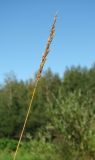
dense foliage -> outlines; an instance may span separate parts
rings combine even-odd
[[[90,69],[78,67],[67,68],[62,79],[57,74],[53,74],[50,69],[43,75],[40,81],[38,86],[36,95],[33,104],[30,116],[28,120],[27,127],[24,134],[23,141],[27,141],[24,143],[31,143],[31,141],[34,141],[40,145],[44,142],[45,147],[42,146],[43,149],[47,148],[47,145],[50,145],[51,149],[51,156],[53,152],[59,153],[56,156],[56,157],[60,155],[60,159],[69,160],[94,160],[95,158],[95,64]],[[25,82],[23,81],[18,81],[14,75],[7,75],[5,79],[4,84],[0,86],[0,139],[1,137],[0,144],[0,149],[9,148],[7,147],[10,143],[8,142],[11,141],[12,145],[11,150],[15,150],[16,141],[18,138],[21,131],[29,103],[32,93],[34,87],[35,79],[31,79]],[[34,158],[38,160],[41,159],[45,159],[44,155],[43,158]],[[40,157],[39,153],[37,157]],[[7,138],[7,140],[3,139]]]

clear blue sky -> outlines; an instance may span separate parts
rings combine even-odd
[[[25,80],[33,77],[39,66],[41,59],[42,54],[44,51],[45,47],[53,19],[54,16],[57,10],[58,12],[58,16],[56,28],[56,32],[46,64],[44,70],[50,67],[53,72],[57,72],[62,76],[66,66],[77,65],[86,66],[90,67],[95,61],[95,0],[0,0],[0,83],[2,83],[5,74],[13,70],[17,76],[17,78]]]

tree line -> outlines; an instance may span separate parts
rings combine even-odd
[[[81,67],[80,66],[76,67],[72,66],[71,68],[66,68],[66,69],[62,78],[57,74],[54,74],[50,69],[45,72],[42,77],[39,83],[32,107],[31,113],[29,117],[26,129],[24,135],[23,139],[29,140],[30,139],[36,139],[38,140],[43,139],[47,142],[52,142],[59,145],[63,155],[66,151],[71,154],[65,154],[68,160],[68,156],[73,157],[79,153],[83,154],[85,153],[95,158],[95,64],[91,68]],[[22,128],[25,117],[31,97],[35,82],[35,77],[34,79],[30,79],[26,81],[18,81],[16,77],[12,74],[5,77],[4,83],[0,87],[0,139],[5,137],[14,139],[18,139],[20,133]]]

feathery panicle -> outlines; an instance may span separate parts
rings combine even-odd
[[[54,22],[52,26],[50,34],[48,40],[48,42],[47,42],[45,51],[42,57],[42,59],[39,70],[37,76],[37,80],[39,80],[41,76],[42,71],[46,60],[46,58],[49,52],[50,45],[53,39],[55,30],[56,16],[54,18]]]

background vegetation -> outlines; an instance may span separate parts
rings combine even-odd
[[[17,159],[18,160],[60,160],[95,160],[95,64],[90,69],[84,68],[79,67],[81,66],[68,68],[65,71],[63,78],[60,78],[58,74],[53,74],[50,69],[44,73],[39,83],[36,95],[34,101],[31,113],[27,125],[24,135],[22,144],[21,144]],[[15,75],[11,74],[12,75],[7,75],[4,81],[4,84],[0,86],[0,160],[11,159],[15,150],[17,143],[23,124],[34,85],[35,79],[31,79],[27,81],[18,81]]]

